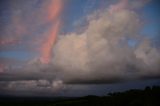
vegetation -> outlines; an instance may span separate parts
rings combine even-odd
[[[54,99],[54,101],[51,99],[47,101],[43,99],[44,100],[36,100],[38,101],[31,100],[33,101],[25,100],[17,101],[1,100],[0,102],[0,106],[160,106],[160,86],[155,86],[151,87],[147,87],[143,90],[133,89],[128,91],[122,92],[109,93],[108,95],[102,97],[96,96],[88,96],[77,98],[71,98],[59,99],[55,101]]]

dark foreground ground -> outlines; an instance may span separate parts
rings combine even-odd
[[[147,87],[143,90],[134,89],[123,92],[120,92],[110,93],[106,96],[101,97],[95,96],[89,96],[77,98],[24,98],[2,97],[0,99],[0,106],[160,106],[160,86],[155,86],[151,87]]]

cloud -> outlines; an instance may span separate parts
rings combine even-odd
[[[6,50],[10,51],[14,50],[15,51],[18,49],[20,51],[24,50],[28,52],[38,53],[37,57],[35,58],[40,58],[41,62],[45,63],[49,63],[51,55],[52,46],[54,45],[56,37],[59,31],[61,22],[60,18],[60,14],[62,10],[63,5],[61,0],[53,0],[39,1],[35,0],[31,1],[19,0],[14,0],[12,1],[8,1],[7,5],[6,6],[7,8],[4,20],[1,21],[3,21],[7,20],[7,21],[4,25],[2,34],[1,32],[0,41],[0,50],[2,51]],[[3,11],[5,10],[0,10]]]
[[[53,23],[54,20],[54,26],[52,25],[50,29],[46,32],[45,36],[49,36],[47,37],[46,37],[45,41],[42,45],[41,50],[41,55],[40,59],[42,63],[47,64],[50,62],[51,54],[52,46],[54,45],[56,38],[57,35],[59,31],[61,22],[60,20],[60,16],[59,18],[62,8],[62,1],[60,0],[52,0],[48,3],[50,3],[47,7],[48,12],[47,17],[47,22],[52,23]]]
[[[57,43],[53,49],[53,62],[54,66],[59,68],[61,74],[60,75],[64,82],[77,84],[81,83],[85,84],[94,83],[111,83],[143,78],[149,76],[155,77],[154,76],[160,75],[159,69],[160,57],[159,53],[160,53],[159,49],[153,47],[150,38],[140,36],[140,31],[143,26],[142,25],[139,14],[128,8],[128,4],[129,5],[127,0],[121,2],[111,6],[104,11],[97,12],[92,15],[88,16],[88,26],[81,34],[74,32],[70,34],[62,35],[58,39]],[[128,43],[128,39],[133,39],[138,42],[135,47],[131,47]]]
[[[55,36],[57,35],[59,28],[59,21],[55,21],[55,23],[48,32],[43,35],[48,35],[47,39],[47,43],[43,42],[42,47],[40,50],[40,55],[42,52],[42,59],[34,59],[24,66],[24,68],[7,70],[0,74],[0,84],[5,86],[0,87],[1,91],[10,92],[26,92],[30,91],[37,94],[40,92],[49,94],[49,92],[55,94],[68,88],[66,87],[71,84],[101,84],[116,83],[138,79],[149,78],[156,78],[160,76],[159,66],[160,60],[160,50],[152,45],[152,41],[148,38],[140,35],[140,31],[143,26],[139,15],[129,7],[131,1],[123,0],[116,4],[112,5],[103,11],[97,11],[87,17],[88,24],[85,27],[80,33],[75,32],[69,33],[63,35],[59,35],[55,42]],[[52,14],[45,18],[49,23],[56,15]],[[136,41],[134,46],[129,45],[129,39]],[[48,58],[51,58],[51,62],[48,63]],[[47,61],[45,65],[41,60]],[[39,18],[36,20],[42,20]],[[50,55],[52,49],[52,54]],[[57,12],[54,13],[58,14]]]
[[[50,63],[51,56],[52,46],[54,45],[56,38],[57,35],[60,27],[60,23],[58,20],[55,25],[52,29],[50,29],[49,33],[48,31],[46,35],[49,35],[44,44],[42,44],[42,47],[40,47],[41,52],[40,55],[41,53],[40,60],[43,64],[47,64]]]
[[[47,80],[21,80],[19,81],[1,81],[0,83],[1,87],[0,89],[1,89],[0,93],[3,94],[3,92],[7,92],[4,94],[10,94],[19,96],[24,95],[22,96],[27,96],[31,95],[34,96],[34,95],[36,96],[41,95],[41,97],[43,93],[43,96],[49,96],[53,95],[52,96],[57,94],[58,92],[59,94],[59,91],[63,90],[65,86],[64,85],[62,82],[63,81],[58,80],[51,82],[50,82]]]
[[[30,1],[20,0],[15,0],[13,1],[8,1],[8,4],[5,6],[8,7],[8,8],[6,16],[10,18],[7,19],[8,23],[4,24],[4,29],[0,36],[0,51],[4,51],[8,50],[9,52],[13,50],[14,51],[18,51],[16,55],[22,55],[18,52],[24,50],[24,52],[30,52],[34,53],[36,50],[37,55],[36,59],[31,60],[28,64],[26,61],[22,61],[7,57],[1,58],[0,65],[0,82],[5,81],[2,83],[5,83],[9,85],[9,87],[4,86],[3,89],[8,90],[13,89],[13,91],[16,90],[17,85],[17,89],[21,91],[21,87],[23,87],[23,90],[25,91],[32,90],[35,86],[35,89],[39,89],[39,86],[45,86],[44,82],[45,83],[50,82],[56,78],[54,78],[56,73],[57,72],[51,72],[52,69],[47,65],[42,65],[50,62],[52,46],[54,45],[56,37],[59,31],[61,21],[60,20],[60,16],[59,18],[62,8],[62,1],[60,0],[52,0],[40,1],[34,0]],[[58,87],[57,87],[53,86],[53,88],[51,83],[50,85],[54,90],[54,87],[58,93]],[[63,84],[58,82],[57,86],[59,85],[61,88]],[[30,86],[33,88],[27,87],[25,86]],[[23,48],[19,50],[16,50],[20,48]],[[50,70],[46,72],[45,70]],[[3,88],[1,87],[0,87],[1,90]],[[42,29],[43,27],[43,31],[41,31]]]

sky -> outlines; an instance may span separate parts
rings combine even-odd
[[[0,3],[0,95],[33,96],[73,96],[96,95],[103,95],[109,92],[122,91],[133,88],[144,88],[145,86],[160,85],[160,15],[159,11],[160,7],[160,3],[159,0],[1,0]]]

